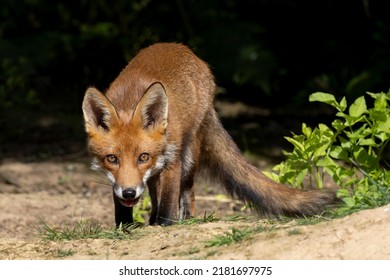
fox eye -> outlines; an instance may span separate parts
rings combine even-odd
[[[114,155],[111,154],[106,156],[106,161],[112,164],[117,164],[118,162],[118,158]]]
[[[148,153],[143,153],[139,156],[138,161],[138,163],[145,163],[149,160],[150,156]]]

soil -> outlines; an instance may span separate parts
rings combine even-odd
[[[70,161],[53,161],[26,163],[9,161],[0,165],[0,203],[1,207],[0,226],[0,259],[245,259],[390,259],[390,205],[374,209],[359,212],[340,219],[325,220],[309,225],[301,225],[294,219],[287,223],[259,218],[246,211],[240,211],[242,204],[221,195],[209,186],[198,184],[197,208],[199,217],[204,216],[205,211],[219,218],[218,221],[202,223],[176,225],[168,227],[144,226],[133,230],[130,240],[93,239],[62,241],[47,241],[42,238],[42,224],[38,221],[38,217],[51,227],[60,229],[67,225],[73,225],[81,220],[93,220],[106,228],[113,228],[113,206],[110,187],[104,183],[106,179],[100,174],[90,171],[87,158]],[[236,243],[220,246],[208,246],[208,242],[217,236],[225,236],[235,228],[243,232],[249,229],[262,229],[253,231],[248,238]],[[238,215],[244,219],[228,220],[232,215]]]

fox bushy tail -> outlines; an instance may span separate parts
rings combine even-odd
[[[304,191],[291,188],[273,181],[267,177],[259,170],[247,161],[224,128],[214,112],[213,112],[206,117],[204,125],[206,126],[202,154],[202,163],[203,167],[208,173],[208,177],[219,182],[227,191],[230,195],[254,206],[257,212],[261,213],[267,216],[292,215],[311,215],[320,214],[325,207],[333,203],[335,199],[335,193],[327,191],[313,190]]]

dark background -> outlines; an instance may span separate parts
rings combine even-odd
[[[81,103],[85,89],[92,85],[104,91],[121,70],[139,49],[159,41],[172,41],[186,43],[203,59],[208,62],[214,73],[222,94],[216,97],[221,100],[239,101],[261,108],[266,108],[270,113],[263,118],[257,117],[252,120],[261,125],[255,129],[261,135],[242,137],[240,126],[246,119],[223,119],[224,124],[243,148],[254,149],[259,146],[283,145],[282,136],[299,128],[301,122],[314,123],[327,120],[328,112],[319,109],[320,104],[310,104],[307,97],[313,92],[324,91],[353,100],[367,91],[374,92],[387,91],[389,87],[390,67],[390,37],[389,10],[387,1],[355,0],[323,0],[319,1],[279,0],[217,0],[213,1],[187,0],[139,0],[135,1],[83,0],[76,1],[28,0],[2,0],[0,6],[0,159],[11,157],[28,161],[68,155],[85,151],[85,135],[83,131]],[[258,141],[249,141],[254,136]],[[280,140],[273,141],[270,136]]]

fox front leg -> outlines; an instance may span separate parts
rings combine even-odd
[[[155,224],[156,225],[168,226],[174,224],[178,220],[179,202],[180,189],[181,179],[181,167],[180,162],[177,162],[168,169],[164,169],[159,176],[158,181],[154,184],[149,184],[149,192],[151,196],[152,204],[152,211],[150,221],[151,225]]]

